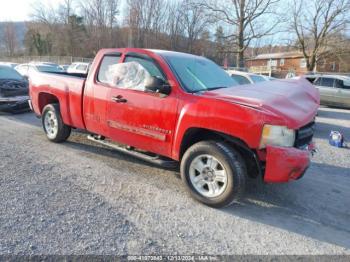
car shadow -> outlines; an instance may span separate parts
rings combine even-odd
[[[264,184],[258,180],[250,180],[247,186],[246,195],[243,200],[232,206],[223,209],[223,212],[246,219],[288,231],[324,242],[341,246],[350,249],[350,194],[348,189],[350,185],[350,169],[323,164],[313,163],[311,168],[301,180],[284,184]],[[344,178],[346,182],[344,185]]]
[[[179,167],[171,168],[166,168],[156,164],[151,163],[123,153],[108,147],[90,141],[82,136],[87,135],[82,131],[81,133],[79,130],[74,132],[70,139],[64,143],[61,144],[62,146],[77,150],[77,151],[95,154],[123,161],[129,162],[134,164],[146,166],[165,170],[170,171],[176,171],[176,176],[180,178],[179,171]],[[81,139],[84,139],[84,141],[80,142]]]
[[[350,198],[350,192],[338,188],[344,188],[343,180],[339,179],[332,179],[332,186],[327,183],[327,174],[344,178],[344,174],[350,174],[350,169],[327,165],[323,164],[313,163],[310,169],[301,180],[285,184],[265,184],[260,180],[249,179],[247,185],[246,193],[244,199],[229,207],[216,211],[223,212],[259,223],[291,232],[324,242],[338,245],[346,248],[350,248],[350,219],[350,206],[345,204]],[[125,160],[125,168],[130,168],[130,163],[140,166],[145,166],[164,170],[180,179],[179,170],[163,168],[113,150],[86,140],[80,142],[81,134],[77,135],[61,145],[78,151],[96,155],[100,155],[119,160],[118,168],[123,168]],[[350,179],[348,179],[347,183],[350,188]],[[159,179],[167,179],[164,177],[159,177]]]
[[[0,112],[0,117],[2,117],[6,118],[10,120],[14,120],[18,122],[20,122],[34,126],[41,126],[41,120],[35,116],[36,115],[32,112],[26,112],[18,114],[14,114],[8,113]]]

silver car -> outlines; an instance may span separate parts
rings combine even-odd
[[[320,92],[321,100],[321,104],[324,105],[340,107],[346,108],[350,108],[350,77],[346,76],[334,75],[323,75],[318,77],[317,77],[313,83]]]

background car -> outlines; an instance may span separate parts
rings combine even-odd
[[[0,111],[15,113],[29,110],[29,106],[28,101],[29,98],[28,93],[28,81],[15,70],[12,67],[0,65]]]
[[[18,64],[19,63],[5,62],[0,62],[0,65],[7,66],[12,67],[10,68],[15,68]]]
[[[89,69],[89,63],[78,63],[78,62],[70,65],[67,69],[67,73],[83,74],[87,74]]]
[[[65,71],[58,65],[53,63],[43,62],[30,62],[32,63],[25,64],[21,64],[15,67],[15,68],[22,76],[29,77],[31,73],[36,72],[44,72],[61,73]]]
[[[248,84],[252,84],[262,82],[269,81],[269,80],[266,76],[260,75],[255,74],[246,72],[231,70],[227,70],[226,72],[238,83],[241,85]]]
[[[315,87],[319,90],[321,99],[321,104],[324,105],[340,107],[346,108],[350,108],[350,77],[346,76],[334,75],[323,75],[317,77],[313,83]]]

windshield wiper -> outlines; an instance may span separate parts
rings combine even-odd
[[[207,91],[210,91],[224,88],[227,88],[227,86],[219,86],[217,87],[213,87],[207,88],[206,92]]]
[[[227,88],[227,86],[221,86],[217,87],[211,87],[211,88],[196,90],[190,92],[192,93],[198,93],[202,92],[211,91],[224,88]]]

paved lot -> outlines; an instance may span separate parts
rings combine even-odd
[[[40,121],[31,114],[13,115],[0,115],[0,200],[0,254],[141,254],[161,253],[169,254],[350,254],[350,149],[339,149],[328,147],[327,138],[330,130],[341,130],[350,138],[350,111],[321,108],[317,122],[316,140],[320,152],[314,157],[312,166],[303,179],[292,183],[280,185],[264,185],[259,182],[250,182],[245,200],[228,208],[220,210],[211,209],[196,202],[187,195],[177,172],[158,168],[110,150],[92,144],[86,140],[83,134],[75,133],[67,143],[57,145],[47,141],[40,126]]]

